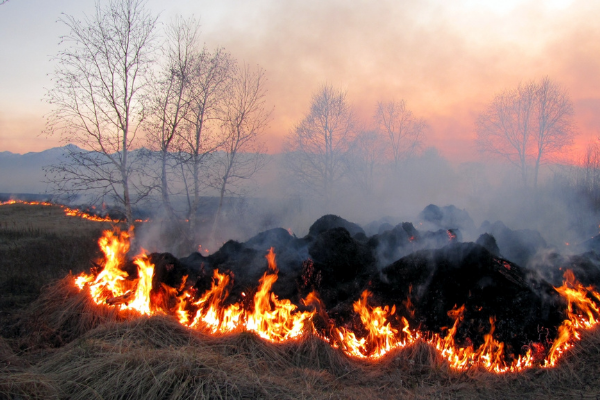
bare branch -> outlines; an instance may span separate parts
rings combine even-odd
[[[335,89],[330,85],[324,85],[318,92],[313,95],[310,111],[298,125],[288,134],[285,145],[288,169],[292,176],[307,188],[324,197],[326,203],[330,200],[336,185],[345,174],[345,166],[344,159],[349,150],[354,133],[354,120],[353,113],[346,101],[346,93]]]
[[[566,93],[546,77],[540,83],[532,82],[521,84],[515,89],[499,93],[488,106],[486,111],[477,118],[477,143],[480,151],[505,158],[519,168],[524,186],[527,186],[528,174],[530,164],[534,163],[534,187],[537,187],[539,168],[542,163],[553,154],[570,144],[575,133],[572,123],[572,104]]]
[[[85,150],[68,152],[68,162],[52,169],[54,180],[59,190],[99,190],[105,194],[110,192],[124,208],[128,223],[133,221],[131,207],[140,197],[134,198],[130,190],[136,169],[128,158],[128,154],[134,144],[136,133],[146,115],[146,91],[148,87],[148,76],[154,60],[154,32],[157,18],[146,12],[144,0],[112,0],[103,8],[97,3],[94,15],[81,21],[72,16],[65,15],[61,20],[70,30],[69,34],[61,38],[61,43],[64,47],[55,58],[59,65],[52,75],[54,87],[47,92],[46,100],[53,108],[47,119],[46,133],[51,134],[59,133],[63,142],[75,144]]]

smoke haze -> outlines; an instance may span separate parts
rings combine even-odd
[[[575,103],[575,119],[581,133],[566,158],[573,161],[580,155],[588,142],[595,139],[600,129],[598,114],[600,86],[600,44],[596,39],[600,33],[595,18],[600,12],[600,3],[585,1],[530,1],[478,2],[408,1],[360,2],[326,1],[194,2],[181,0],[168,3],[149,1],[153,10],[161,13],[163,23],[178,14],[200,16],[202,25],[202,39],[210,47],[222,46],[238,59],[265,67],[269,83],[268,103],[274,107],[273,119],[267,132],[269,152],[280,152],[283,138],[307,111],[312,93],[325,82],[347,89],[349,100],[363,120],[371,119],[377,101],[404,99],[417,116],[427,118],[432,128],[426,142],[452,161],[480,159],[474,146],[474,118],[499,90],[516,86],[519,82],[548,76],[566,88]],[[0,31],[7,40],[0,71],[0,84],[4,89],[0,99],[0,148],[16,152],[37,151],[55,146],[57,138],[37,139],[47,107],[40,103],[44,86],[51,86],[46,75],[52,68],[47,56],[53,53],[64,27],[52,23],[64,12],[75,15],[93,10],[93,4],[65,1],[53,5],[22,1],[5,3],[0,10]]]

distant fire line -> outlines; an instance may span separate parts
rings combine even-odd
[[[65,205],[55,203],[47,202],[31,201],[13,200],[9,200],[4,202],[0,202],[0,206],[5,205],[19,204],[24,205],[56,206],[61,208],[64,212],[66,216],[78,217],[84,219],[97,222],[104,222],[119,223],[123,221],[118,219],[113,219],[107,216],[103,217],[96,215],[87,213],[83,211],[65,206]],[[133,222],[147,222],[150,220],[146,219],[146,220],[137,219]]]

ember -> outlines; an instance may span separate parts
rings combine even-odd
[[[216,334],[247,330],[271,342],[283,342],[295,339],[310,331],[349,356],[364,359],[379,359],[395,349],[423,342],[433,347],[457,370],[480,368],[496,373],[517,372],[534,366],[551,368],[581,336],[581,331],[595,327],[600,319],[600,294],[595,286],[581,284],[570,269],[565,272],[563,286],[555,287],[541,279],[534,279],[521,267],[492,253],[479,244],[457,242],[458,231],[440,230],[450,243],[434,249],[423,247],[439,234],[417,232],[411,224],[393,228],[396,232],[370,239],[356,226],[333,216],[318,220],[306,238],[297,239],[284,229],[263,232],[245,243],[229,242],[207,258],[199,252],[179,260],[167,253],[135,256],[131,262],[127,256],[132,232],[107,231],[99,242],[105,257],[102,268],[76,278],[75,283],[81,289],[88,290],[94,302],[147,315],[167,314],[175,317],[182,325]],[[412,252],[380,270],[375,255],[383,244],[393,243],[397,247],[407,246]],[[281,274],[285,282],[277,286]],[[490,235],[483,242],[491,243]]]

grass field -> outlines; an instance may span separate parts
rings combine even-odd
[[[310,334],[295,342],[277,345],[262,341],[253,334],[245,333],[215,337],[185,328],[167,317],[140,317],[115,313],[111,308],[94,304],[73,286],[72,275],[89,269],[92,261],[100,256],[96,242],[102,230],[111,225],[66,216],[58,207],[16,205],[0,206],[0,398],[21,399],[38,398],[101,399],[242,399],[394,399],[469,398],[496,399],[549,398],[600,399],[600,332],[589,332],[554,369],[532,369],[520,374],[495,375],[477,370],[458,372],[450,370],[433,349],[421,344],[394,352],[378,362],[361,362],[349,359]]]

